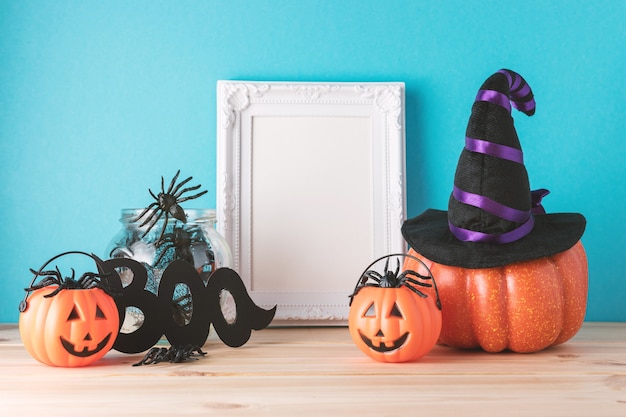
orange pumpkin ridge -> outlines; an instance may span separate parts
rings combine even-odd
[[[367,355],[379,361],[386,362],[403,362],[416,360],[430,351],[437,341],[441,323],[441,315],[432,298],[422,299],[406,287],[392,288],[366,287],[362,289],[354,296],[349,316],[349,330],[353,340],[359,349]],[[390,314],[396,306],[403,317],[394,317]],[[374,308],[370,310],[372,304]]]
[[[395,272],[388,270],[389,263],[387,259],[383,275],[369,269],[362,276],[352,296],[348,321],[349,332],[354,342],[363,353],[380,362],[404,362],[416,360],[428,353],[438,340],[442,322],[437,289],[429,270],[427,277],[415,272],[426,267],[420,264],[409,271],[405,268],[403,273],[399,275],[400,261]],[[371,278],[375,283],[366,283]],[[428,282],[420,282],[421,278]]]
[[[442,306],[442,327],[438,343],[459,348],[481,348],[489,352],[508,350],[521,353],[535,352],[571,339],[581,327],[585,317],[588,282],[587,258],[582,244],[579,240],[571,249],[549,257],[516,263],[500,267],[480,269],[471,269],[449,266],[432,262],[411,249],[407,253],[423,261],[436,279]],[[406,258],[404,269],[411,269],[416,261]]]
[[[51,366],[74,367],[89,365],[101,358],[112,348],[119,330],[119,315],[114,299],[99,288],[83,289],[63,289],[53,296],[46,298],[56,287],[50,286],[35,290],[28,296],[28,308],[20,314],[19,323],[20,335],[26,349],[36,360]]]

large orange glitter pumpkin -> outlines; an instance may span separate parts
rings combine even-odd
[[[534,352],[565,342],[574,336],[582,325],[585,316],[588,285],[587,258],[582,244],[579,240],[574,246],[563,252],[548,257],[515,263],[499,267],[480,269],[471,269],[449,266],[432,262],[410,248],[409,254],[423,260],[436,279],[442,306],[442,329],[439,339],[440,344],[462,348],[481,348],[489,352],[499,352],[507,349],[516,352]],[[405,270],[412,268],[417,261],[407,258],[404,265]]]
[[[23,344],[32,357],[47,365],[63,367],[76,367],[88,365],[103,357],[113,346],[119,330],[119,316],[117,307],[112,297],[99,288],[81,289],[62,289],[52,297],[45,297],[57,289],[57,286],[48,286],[34,290],[27,300],[28,307],[19,315],[19,330]]]

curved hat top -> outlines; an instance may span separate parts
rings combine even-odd
[[[580,239],[585,227],[585,217],[576,213],[546,214],[541,205],[541,199],[549,192],[544,189],[531,191],[521,148],[511,115],[511,106],[531,117],[535,111],[534,95],[525,80],[517,73],[504,69],[495,73],[484,82],[477,94],[466,131],[465,146],[460,155],[447,211],[429,210],[403,224],[402,231],[404,237],[413,249],[434,262],[469,268],[488,268],[552,255],[569,249]]]

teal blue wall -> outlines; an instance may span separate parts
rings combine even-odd
[[[625,136],[626,1],[445,1],[304,0],[282,1],[34,1],[4,0],[0,2],[0,261],[0,322],[16,322],[18,301],[31,277],[28,267],[38,268],[48,258],[63,251],[77,249],[102,254],[111,236],[118,230],[119,208],[146,206],[148,187],[157,188],[160,175],[170,176],[179,168],[210,190],[195,206],[215,206],[216,80],[223,79],[310,81],[404,81],[406,85],[408,214],[413,216],[430,207],[445,209],[473,98],[482,81],[501,67],[513,68],[526,78],[536,93],[537,113],[531,118],[514,114],[533,188],[549,188],[553,193],[543,202],[548,212],[571,211],[584,213],[589,223],[583,241],[589,258],[590,284],[587,320],[626,321],[626,249]]]

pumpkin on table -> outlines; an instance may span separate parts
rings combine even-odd
[[[417,360],[429,352],[437,342],[442,324],[441,308],[436,286],[429,271],[425,274],[417,271],[428,270],[416,257],[411,269],[405,269],[400,273],[400,261],[395,271],[389,271],[389,258],[393,256],[407,256],[405,255],[389,255],[378,260],[369,266],[359,281],[351,298],[348,324],[352,340],[362,352],[374,359],[383,362],[404,362]],[[387,258],[382,275],[371,268],[378,261]]]
[[[22,341],[26,349],[33,358],[47,365],[63,367],[77,367],[89,365],[103,357],[113,346],[119,331],[119,313],[114,299],[98,286],[99,275],[94,273],[86,273],[78,280],[74,280],[74,276],[63,278],[58,269],[54,271],[32,271],[36,276],[47,276],[43,281],[27,289],[30,293],[20,306],[19,330]]]
[[[585,229],[586,219],[579,213],[546,214],[540,202],[549,191],[543,189],[531,191],[520,145],[510,113],[511,106],[530,116],[535,112],[534,96],[525,80],[518,74],[509,70],[500,70],[487,79],[478,91],[467,128],[464,147],[459,158],[447,212],[430,209],[403,223],[402,232],[410,247],[409,254],[418,258],[426,264],[437,281],[442,304],[442,330],[438,343],[461,348],[481,348],[490,352],[509,350],[517,352],[535,352],[566,341],[573,337],[581,327],[585,315],[588,283],[587,259],[580,239]],[[410,269],[414,262],[409,257],[403,267]]]
[[[443,308],[443,321],[439,343],[460,348],[480,348],[490,352],[498,352],[506,349],[517,352],[533,352],[565,342],[573,337],[581,327],[585,316],[587,293],[587,262],[583,244],[579,242],[570,249],[552,256],[492,268],[470,269],[432,262],[411,249],[409,254],[422,260],[437,278],[437,282]],[[412,269],[414,261],[408,257],[403,268]]]

